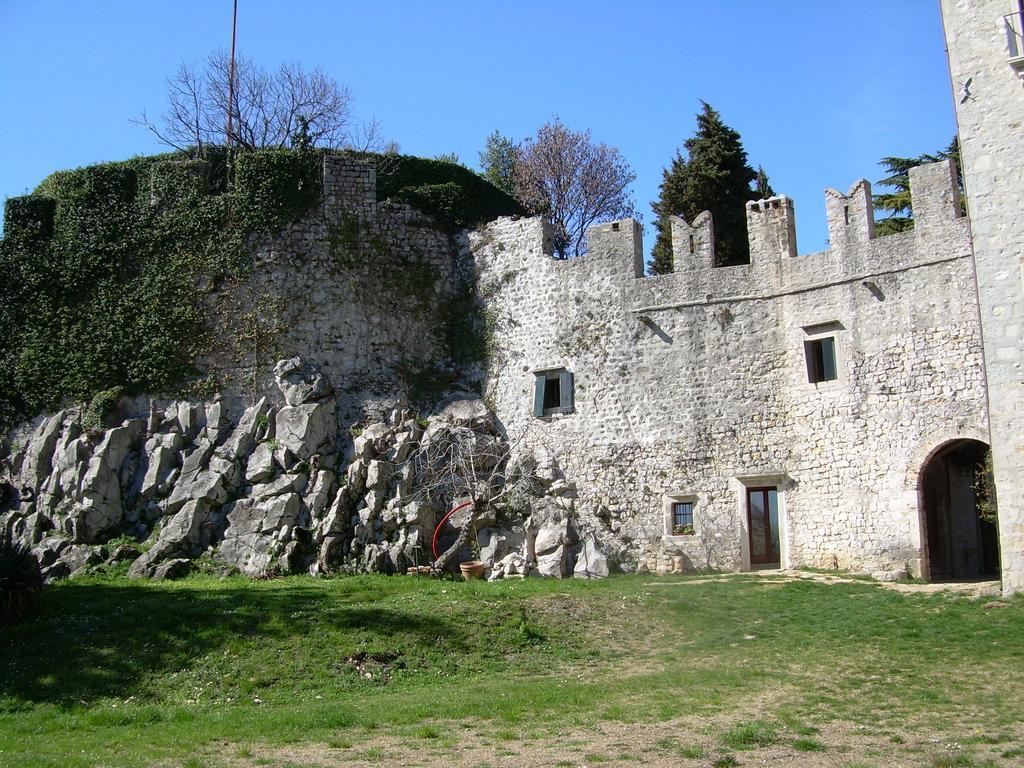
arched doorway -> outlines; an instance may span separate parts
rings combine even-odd
[[[995,522],[983,518],[979,513],[978,490],[989,449],[986,444],[976,440],[962,439],[946,443],[933,453],[921,469],[919,484],[923,533],[924,576],[932,581],[978,579],[999,576],[998,534]]]

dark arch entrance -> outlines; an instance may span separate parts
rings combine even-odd
[[[920,491],[923,532],[925,575],[931,581],[976,579],[999,576],[998,534],[994,523],[982,519],[978,513],[978,500],[975,487],[989,450],[988,446],[980,441],[965,439],[946,443],[934,453],[921,470]]]

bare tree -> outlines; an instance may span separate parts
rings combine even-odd
[[[628,196],[628,187],[635,179],[635,175],[619,151],[602,143],[594,145],[589,131],[573,132],[557,118],[539,129],[535,138],[528,139],[520,149],[515,167],[515,187],[520,200],[527,209],[550,220],[555,230],[555,252],[560,259],[580,255],[585,251],[585,230],[602,219],[624,218],[635,215],[635,209]]]
[[[168,78],[167,108],[156,124],[144,114],[137,121],[153,133],[161,143],[179,149],[210,144],[230,144],[249,149],[263,147],[283,147],[289,145],[301,125],[310,146],[367,150],[377,148],[381,143],[379,124],[375,121],[357,123],[352,114],[353,97],[350,90],[317,68],[307,70],[295,63],[283,63],[274,71],[266,70],[244,57],[236,57],[234,103],[229,105],[230,57],[221,50],[210,54],[202,67],[182,65],[174,76]],[[232,136],[227,137],[228,111],[232,114]]]
[[[433,563],[434,570],[443,571],[451,560],[467,543],[476,523],[497,505],[526,504],[526,498],[534,488],[532,465],[516,460],[526,437],[526,431],[513,441],[497,434],[475,430],[468,426],[450,426],[433,433],[422,444],[417,458],[420,483],[416,493],[420,498],[441,509],[450,509],[460,501],[469,502],[468,510],[451,523],[458,529],[457,539]]]

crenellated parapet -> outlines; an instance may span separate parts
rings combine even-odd
[[[966,220],[962,217],[956,171],[951,160],[911,168],[910,181],[915,217],[914,230],[880,237],[876,233],[870,182],[860,179],[845,194],[830,188],[824,192],[830,248],[821,252],[798,256],[794,200],[783,195],[747,203],[745,209],[750,258],[749,264],[715,267],[715,239],[711,212],[704,211],[691,222],[675,216],[669,218],[675,267],[673,275],[643,276],[643,245],[640,225],[631,219],[597,225],[587,231],[587,254],[560,263],[552,278],[573,274],[576,280],[597,277],[650,295],[658,302],[674,299],[687,302],[710,301],[732,297],[802,290],[837,281],[864,279],[875,273],[908,269],[939,260],[966,257],[970,251]],[[556,261],[548,248],[542,252],[527,248],[531,254],[520,265],[545,270],[545,263]]]
[[[795,257],[797,254],[794,206],[792,200],[784,196],[777,196],[767,199],[748,203],[746,209],[746,219],[751,260],[755,263],[764,260],[768,261]]]

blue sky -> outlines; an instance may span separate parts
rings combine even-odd
[[[398,142],[403,152],[427,156],[454,151],[473,168],[485,137],[494,130],[520,140],[556,114],[573,129],[591,128],[594,138],[619,148],[638,176],[632,194],[644,221],[647,246],[652,242],[650,202],[655,199],[663,168],[692,131],[701,98],[712,104],[741,135],[753,165],[763,164],[776,191],[794,197],[801,254],[825,248],[824,187],[846,188],[859,178],[881,179],[877,161],[884,155],[914,155],[946,147],[955,129],[937,0],[865,0],[856,4],[808,0],[678,0],[674,2],[581,0],[336,2],[239,0],[238,49],[268,67],[286,59],[320,67],[353,90],[357,115],[380,119],[386,137]],[[147,132],[129,121],[144,109],[152,115],[163,111],[166,75],[230,42],[230,0],[92,0],[0,0],[0,196],[24,195],[51,171],[162,150]]]

